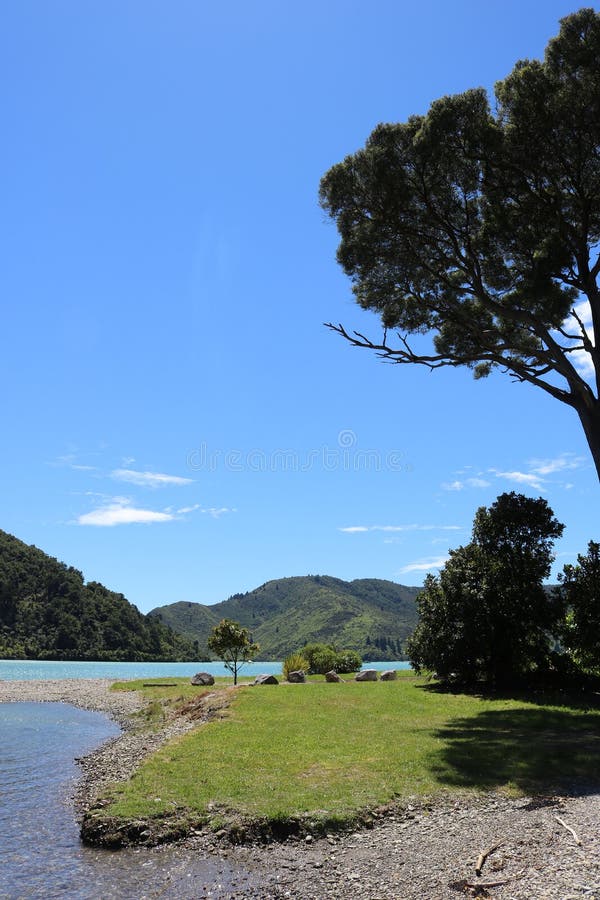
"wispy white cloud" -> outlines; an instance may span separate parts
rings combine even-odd
[[[155,510],[137,506],[131,498],[118,496],[109,498],[103,495],[97,495],[91,494],[90,496],[100,497],[102,501],[96,509],[81,515],[76,519],[76,524],[87,526],[101,526],[106,527],[130,524],[148,524],[172,521],[195,511],[217,518],[227,513],[237,513],[237,508],[221,507],[204,507],[200,504],[195,504],[174,510],[171,506],[160,510]]]
[[[223,507],[204,507],[199,503],[188,506],[179,508],[175,511],[177,515],[185,515],[197,511],[203,514],[207,514],[214,518],[218,518],[222,515],[237,512],[237,508]],[[170,507],[167,511],[171,512]]]
[[[576,469],[582,467],[586,461],[584,457],[579,457],[569,453],[564,453],[553,459],[536,459],[530,460],[528,464],[530,465],[533,472],[541,476],[545,476],[557,472]]]
[[[517,470],[509,471],[500,471],[496,469],[489,470],[497,477],[518,484],[528,486],[537,490],[543,490],[543,481],[538,474],[531,472],[522,472]]]
[[[218,508],[214,507],[208,508],[202,508],[201,512],[209,515],[214,518],[219,518],[221,515],[238,512],[236,508],[232,508],[222,507]]]
[[[417,560],[404,566],[399,570],[398,574],[402,575],[414,572],[425,572],[436,571],[443,567],[449,558],[447,555]]]
[[[457,525],[441,525],[419,524],[409,524],[405,525],[388,525],[356,526],[344,527],[337,529],[344,533],[384,532],[406,532],[443,530],[444,531],[456,531],[461,530],[461,526]]]
[[[84,471],[89,472],[98,471],[97,467],[92,465],[84,464],[77,462],[77,457],[75,453],[70,453],[59,456],[48,465],[55,467],[65,467],[77,471]]]
[[[176,517],[171,513],[135,507],[127,498],[114,498],[112,502],[106,503],[94,510],[79,516],[76,524],[87,526],[109,527],[130,524],[147,524],[170,521]]]
[[[154,488],[172,485],[173,486],[179,486],[193,483],[192,479],[160,473],[145,471],[140,471],[124,468],[116,469],[111,472],[111,477],[117,480],[133,484],[137,486]]]
[[[451,482],[442,483],[442,489],[449,491],[461,491],[468,487],[475,488],[484,488],[489,487],[491,483],[486,479],[479,476],[469,477],[463,480],[455,480]]]
[[[551,483],[557,483],[548,481],[548,476],[581,468],[586,464],[585,458],[571,453],[563,453],[556,457],[545,459],[532,459],[527,461],[527,471],[515,470],[501,470],[493,468],[488,471],[497,477],[512,482],[530,487],[535,490],[543,491]],[[566,488],[573,486],[569,482],[561,485]]]
[[[196,504],[189,506],[180,508],[176,511],[178,515],[188,514],[202,508],[201,507],[201,504]]]
[[[466,487],[466,483],[462,481],[458,480],[454,480],[453,482],[446,482],[442,484],[442,489],[449,491],[461,491]]]
[[[585,458],[568,452],[564,452],[553,458],[528,460],[522,468],[514,469],[491,467],[484,471],[467,477],[467,470],[472,467],[466,467],[455,473],[458,477],[454,480],[444,482],[441,486],[443,490],[454,492],[462,491],[468,488],[486,488],[492,485],[491,476],[519,485],[525,486],[537,491],[543,491],[546,485],[550,483],[559,484],[565,489],[572,488],[572,484],[554,480],[549,482],[548,477],[583,467],[587,463]]]

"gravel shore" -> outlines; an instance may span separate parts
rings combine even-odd
[[[344,835],[331,835],[320,839],[302,838],[264,846],[235,846],[207,834],[193,835],[173,847],[139,851],[155,861],[168,854],[170,867],[177,858],[177,885],[165,874],[160,896],[253,900],[321,900],[330,896],[340,900],[456,900],[462,896],[492,897],[501,900],[600,900],[600,792],[592,789],[578,796],[508,800],[498,795],[461,796],[427,805],[417,801],[389,815],[374,818],[371,828]],[[80,762],[84,774],[75,800],[81,812],[108,782],[129,777],[141,760],[172,736],[199,725],[181,718],[173,719],[158,734],[135,730],[130,717],[144,705],[136,693],[109,693],[110,680],[69,680],[38,682],[0,682],[0,701],[60,701],[105,713],[122,725],[123,733]],[[220,861],[229,872],[227,879],[206,879],[206,860]],[[475,871],[479,854],[492,847],[479,878]],[[150,889],[148,897],[159,895]]]

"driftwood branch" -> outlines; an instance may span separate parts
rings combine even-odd
[[[484,865],[487,858],[505,842],[501,841],[481,852],[478,858],[475,870],[477,877],[480,877]]]
[[[559,816],[555,816],[556,821],[563,827],[571,833],[575,841],[578,846],[582,846],[582,842],[576,833],[573,828],[566,824]]]

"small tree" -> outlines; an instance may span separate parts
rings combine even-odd
[[[578,555],[577,565],[566,565],[561,579],[564,597],[569,609],[563,636],[564,647],[572,654],[576,663],[585,669],[600,672],[600,543],[589,541],[587,555]]]
[[[228,619],[223,619],[212,631],[207,641],[208,648],[222,660],[226,668],[232,672],[235,686],[237,682],[237,672],[247,662],[252,660],[260,650],[259,644],[252,642],[249,631],[238,623]]]
[[[549,635],[557,632],[564,608],[560,595],[544,588],[543,581],[550,573],[552,542],[562,533],[563,528],[544,499],[535,500],[513,492],[501,495],[490,508],[480,507],[475,516],[472,542],[451,552],[449,561],[437,577],[429,576],[417,600],[421,619],[407,646],[409,659],[416,670],[428,669],[436,671],[443,678],[454,676],[463,681],[483,681],[496,684],[522,679],[533,670],[547,664],[549,656]]]

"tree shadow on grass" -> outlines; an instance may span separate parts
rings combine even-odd
[[[600,717],[596,714],[547,707],[509,710],[484,710],[472,716],[453,719],[434,733],[442,745],[432,753],[428,761],[430,769],[440,784],[457,788],[499,789],[508,786],[524,793],[591,793],[600,789]]]

